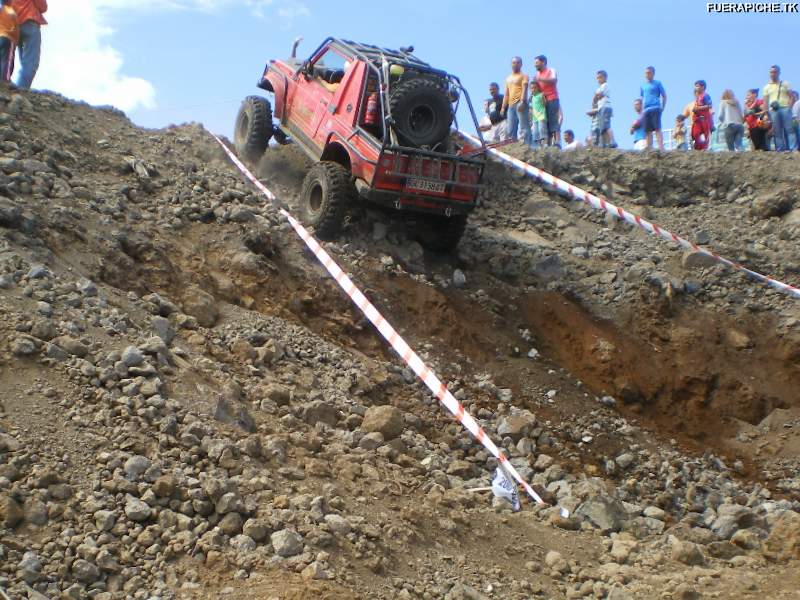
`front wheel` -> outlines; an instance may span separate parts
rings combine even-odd
[[[328,161],[321,161],[314,165],[304,179],[300,197],[303,220],[306,225],[314,227],[315,233],[319,238],[327,240],[333,239],[340,233],[347,208],[354,194],[354,188],[351,175],[348,169],[337,163]]]
[[[237,153],[248,161],[257,162],[267,149],[268,143],[273,134],[272,112],[270,104],[266,99],[258,96],[248,96],[243,102],[237,115],[234,134],[234,143]]]
[[[466,229],[468,215],[453,215],[449,217],[443,216],[428,216],[417,225],[416,236],[421,245],[427,249],[436,252],[450,252],[457,247]]]

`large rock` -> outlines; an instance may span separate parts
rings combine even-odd
[[[8,495],[0,495],[0,526],[10,529],[15,527],[23,518],[24,514],[23,509],[17,501]]]
[[[323,423],[331,427],[335,427],[339,419],[339,411],[333,403],[322,401],[313,401],[304,408],[303,414],[303,418],[305,422],[312,426],[319,422]]]
[[[678,540],[677,538],[672,538],[672,555],[674,559],[684,564],[692,566],[695,565],[701,565],[705,563],[705,558],[699,545],[691,542]]]
[[[521,413],[519,414],[507,416],[501,419],[498,425],[497,432],[499,437],[510,437],[516,442],[526,435],[536,424],[536,419],[534,415],[530,413]]]
[[[294,556],[303,552],[303,538],[297,533],[287,529],[283,529],[272,534],[270,538],[275,554],[284,558]]]
[[[131,521],[138,522],[145,521],[151,516],[152,512],[151,508],[143,501],[133,496],[128,495],[126,501],[125,509],[124,510],[126,515]]]
[[[219,312],[214,299],[210,294],[196,287],[191,287],[184,296],[183,309],[185,313],[195,318],[200,326],[210,328],[215,325],[219,316]]]
[[[586,520],[596,527],[604,531],[619,531],[627,518],[627,514],[624,507],[621,502],[609,497],[596,497],[585,501],[579,506],[575,512],[575,516],[580,517]]]
[[[794,559],[800,559],[800,514],[793,512],[787,511],[776,520],[773,526],[770,534],[765,543],[763,553],[768,559],[776,561],[788,561]]]
[[[757,198],[753,203],[750,211],[752,216],[762,219],[773,217],[781,216],[789,212],[793,208],[795,200],[794,194],[786,190],[782,190],[777,192]]]
[[[94,583],[100,580],[100,569],[94,564],[82,559],[77,559],[72,565],[72,570],[73,574],[78,581],[88,584]]]
[[[368,407],[361,426],[364,431],[381,433],[386,441],[396,438],[401,434],[405,426],[402,412],[398,408],[388,405]]]

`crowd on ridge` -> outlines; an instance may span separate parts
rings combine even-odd
[[[672,145],[677,150],[707,150],[711,145],[713,132],[719,128],[718,136],[730,151],[744,150],[747,142],[753,150],[800,151],[800,97],[781,76],[780,66],[774,64],[769,70],[769,81],[761,88],[748,89],[742,104],[731,89],[724,89],[717,110],[707,90],[707,81],[699,80],[694,83],[694,99],[685,106],[677,116],[670,132]],[[530,76],[522,70],[522,57],[512,57],[511,69],[502,91],[496,81],[489,84],[489,97],[484,103],[484,115],[480,122],[480,129],[488,143],[521,142],[533,148],[554,147],[573,150],[583,145],[569,128],[561,132],[564,119],[558,92],[558,78],[556,70],[548,65],[547,56],[539,55],[534,58],[535,75]],[[637,99],[633,103],[637,117],[629,129],[635,150],[664,149],[662,118],[667,100],[665,88],[655,77],[655,67],[647,66]],[[586,113],[591,120],[591,132],[584,143],[588,146],[615,148],[617,144],[611,125],[613,112],[607,71],[599,70],[596,74],[597,87],[591,99],[591,107]]]
[[[41,48],[41,26],[47,23],[43,15],[47,10],[47,0],[0,0],[0,81],[8,82],[8,85],[29,90],[39,66]],[[18,50],[19,54],[20,70],[15,84],[10,82],[15,68],[15,56]]]

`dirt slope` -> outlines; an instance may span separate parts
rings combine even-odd
[[[545,497],[574,511],[568,520],[525,501],[520,513],[476,488],[488,486],[495,462],[432,401],[298,244],[287,224],[246,184],[201,126],[187,125],[154,132],[135,128],[120,113],[76,104],[54,95],[0,92],[0,520],[0,586],[13,598],[490,598],[792,598],[799,586],[800,532],[798,321],[795,303],[716,269],[694,270],[672,250],[568,204],[496,166],[490,170],[488,191],[457,256],[424,254],[402,221],[378,211],[355,208],[342,240],[327,247],[445,380]],[[709,239],[791,280],[798,231],[792,207],[797,160],[765,156],[769,168],[750,179],[751,157],[672,158],[586,153],[532,156],[560,173],[616,187],[621,203],[645,208],[671,227],[703,222]],[[270,151],[258,168],[290,206],[306,166],[295,148]],[[754,206],[773,202],[780,214],[764,217]],[[695,191],[713,176],[714,199]],[[669,186],[693,202],[670,204]],[[463,288],[452,285],[454,268],[467,276]],[[727,213],[725,224],[702,218]]]

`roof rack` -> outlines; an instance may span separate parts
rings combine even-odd
[[[410,53],[380,47],[337,38],[328,38],[334,43],[340,46],[345,50],[362,59],[375,64],[379,66],[384,58],[390,62],[408,67],[415,67],[430,72],[437,73],[447,77],[447,72],[435,68]]]

